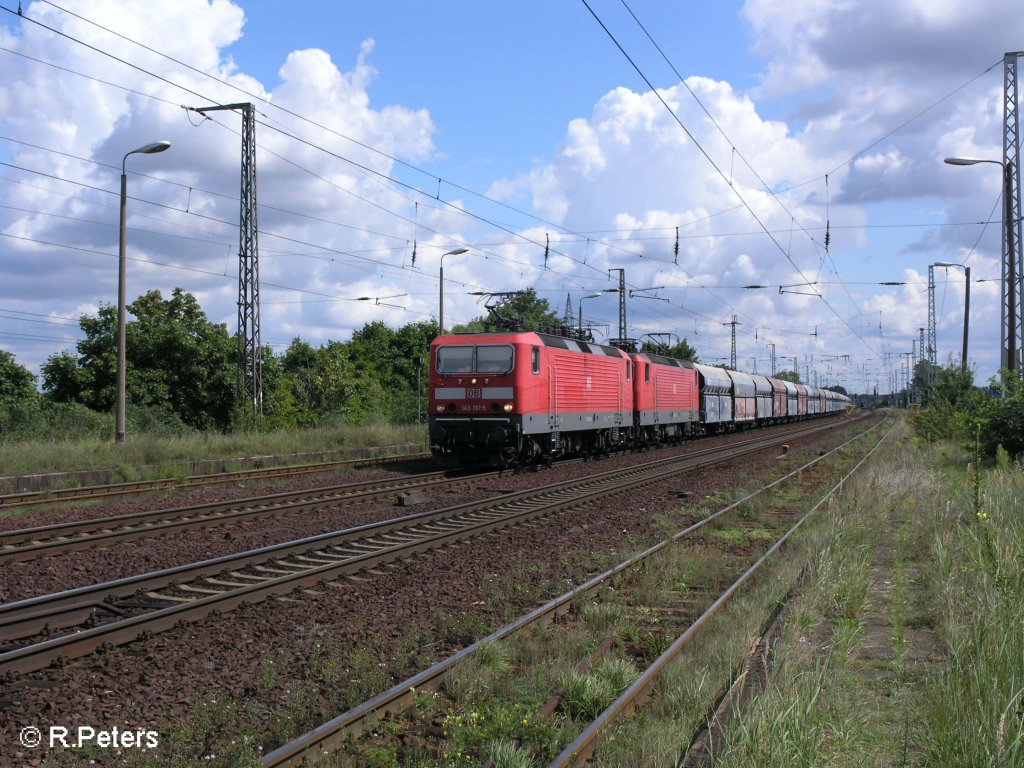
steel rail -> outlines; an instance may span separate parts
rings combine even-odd
[[[0,638],[12,636],[5,630],[23,617],[35,615],[44,605],[53,608],[74,608],[108,602],[110,597],[121,597],[160,588],[170,582],[223,573],[250,564],[306,552],[313,549],[347,542],[360,536],[390,532],[394,529],[445,518],[460,511],[491,508],[497,502],[492,498],[441,509],[423,512],[290,541],[139,575],[0,605]],[[752,450],[831,428],[820,423],[809,427],[805,425],[797,432],[764,436],[738,443],[710,448],[682,455],[670,456],[623,470],[612,470],[579,479],[559,482],[500,496],[502,502],[532,498],[593,482],[604,482],[656,467],[721,456],[730,457],[734,449],[748,447]]]
[[[283,515],[305,510],[314,510],[354,500],[372,498],[412,489],[420,489],[490,477],[498,473],[464,474],[439,471],[409,477],[347,483],[322,488],[288,492],[144,512],[90,519],[0,532],[0,563],[24,561],[117,542],[122,542],[200,527],[211,527],[258,517]]]
[[[357,738],[372,729],[373,725],[383,717],[396,715],[411,704],[415,690],[437,690],[450,671],[482,647],[510,636],[532,625],[567,613],[572,602],[582,596],[592,594],[604,585],[617,579],[653,555],[731,511],[763,492],[802,472],[863,437],[875,428],[876,424],[838,446],[679,532],[576,587],[424,670],[363,703],[265,755],[261,758],[261,768],[280,768],[305,766],[308,760],[327,755],[351,738]]]
[[[604,711],[569,745],[549,764],[548,768],[560,768],[588,761],[592,755],[604,730],[619,717],[629,714],[636,710],[650,694],[656,679],[665,669],[703,630],[708,622],[724,608],[744,585],[763,567],[824,503],[830,500],[875,452],[895,429],[894,423],[863,458],[842,478],[780,538],[738,578]]]
[[[235,482],[241,480],[263,480],[333,471],[346,467],[353,467],[421,460],[431,456],[426,453],[350,459],[319,463],[294,465],[189,476],[183,479],[165,478],[40,491],[31,491],[0,495],[0,509],[93,499],[180,488],[186,488]]]
[[[362,499],[403,490],[467,481],[459,469],[447,472],[448,480],[435,480],[445,476],[444,470],[412,477],[341,484],[318,489],[277,493],[253,497],[91,519],[19,529],[0,531],[0,566],[5,562],[18,562],[101,546],[196,528],[212,527],[259,517],[283,515],[308,508],[315,509],[358,498]],[[474,480],[499,474],[499,472],[465,472]]]
[[[453,507],[423,512],[290,541],[139,575],[0,605],[0,640],[24,637],[23,630],[12,632],[10,628],[29,618],[31,626],[41,629],[61,611],[110,604],[110,598],[119,598],[163,587],[168,583],[224,573],[248,565],[349,541],[360,536],[383,533],[418,523],[442,519],[461,510],[486,509],[494,505],[496,501],[492,498]],[[797,432],[763,436],[742,442],[659,459],[625,470],[613,470],[580,479],[559,482],[502,496],[502,501],[533,497],[592,481],[616,479],[628,473],[644,471],[650,468],[725,454],[737,447],[751,446],[755,449],[826,429],[831,427],[820,423],[810,426],[805,425]]]
[[[82,624],[82,617],[97,619],[105,612],[124,616],[108,623],[0,653],[0,674],[37,670],[62,657],[81,656],[99,647],[131,642],[141,634],[163,631],[182,621],[195,621],[211,614],[285,593],[467,538],[610,496],[685,471],[728,460],[792,438],[789,434],[768,436],[736,446],[720,446],[695,454],[660,459],[630,470],[612,470],[588,478],[552,484],[491,499],[362,526],[184,566],[0,606],[0,636],[12,640],[31,636],[43,630],[64,629]],[[807,434],[832,428],[821,424],[806,429]],[[140,616],[125,616],[136,609],[150,609]],[[160,608],[160,602],[174,604]]]

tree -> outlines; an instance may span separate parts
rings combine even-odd
[[[126,396],[129,405],[158,408],[173,413],[185,424],[199,429],[228,427],[235,396],[235,375],[236,345],[224,325],[209,323],[194,296],[176,287],[170,299],[165,299],[159,291],[151,291],[127,306],[134,320],[126,323]],[[79,321],[86,338],[77,343],[78,357],[65,352],[50,357],[43,367],[43,386],[50,399],[57,402],[79,402],[95,410],[105,412],[113,408],[116,396],[117,308],[103,304],[95,316],[83,315]]]
[[[292,429],[313,425],[315,421],[307,410],[301,406],[296,395],[294,382],[285,371],[284,358],[275,355],[270,347],[264,347],[262,351],[261,368],[264,399],[262,413],[263,417],[262,428],[268,431]],[[244,406],[246,413],[240,410],[241,404],[237,405],[232,420],[232,427],[240,426],[245,422],[250,422],[254,428],[258,424],[251,414],[251,409],[246,401]]]
[[[1018,369],[1012,371],[1006,370],[1002,371],[1003,381],[997,380],[994,376],[989,385],[1000,392],[1000,396],[985,398],[974,402],[970,397],[960,401],[960,410],[970,410],[969,406],[973,403],[978,426],[976,434],[980,434],[983,449],[988,456],[998,456],[1000,447],[1011,457],[1019,462],[1024,460],[1024,372]]]
[[[318,406],[320,399],[318,385],[318,351],[308,343],[296,337],[292,341],[281,360],[282,374],[282,382],[278,387],[278,395],[285,396],[282,387],[289,392],[296,411],[295,418],[299,426],[310,426],[316,423],[319,412]]]
[[[281,359],[281,380],[276,386],[274,397],[291,398],[291,405],[283,401],[281,406],[301,422],[313,424],[325,418],[340,419],[353,423],[377,420],[404,423],[414,422],[419,414],[417,382],[424,383],[428,364],[429,346],[438,333],[438,325],[434,320],[408,324],[396,330],[377,320],[355,331],[350,342],[344,343],[332,341],[317,349],[298,338],[294,339]]]
[[[42,387],[49,400],[60,403],[84,402],[83,396],[86,386],[84,381],[87,370],[80,366],[79,358],[65,350],[48,358],[41,368],[42,376]]]
[[[915,365],[910,389],[915,400],[923,405],[930,405],[934,396],[935,384],[942,375],[943,369],[927,360],[921,359]]]
[[[79,325],[86,337],[76,343],[77,357],[66,351],[51,356],[42,367],[43,389],[51,400],[57,402],[79,402],[96,411],[106,412],[113,409],[116,397],[117,346],[117,309],[109,305],[101,305],[96,316],[84,315],[79,318]]]
[[[780,371],[774,374],[773,378],[798,384],[802,383],[798,372],[794,371],[784,371]]]
[[[36,377],[26,368],[16,362],[14,356],[6,351],[0,350],[0,440],[10,440],[40,431],[34,428],[40,405],[40,398],[35,386]]]
[[[13,354],[0,349],[0,403],[18,403],[33,399],[37,396],[35,386],[36,376],[23,366],[16,362]]]
[[[35,436],[45,431],[39,425],[41,399],[35,387],[36,377],[26,368],[16,362],[14,356],[10,353],[0,350],[0,441],[16,440],[21,438]]]
[[[1012,457],[1024,456],[1024,375],[1019,371],[1004,371],[1005,384],[994,379],[989,383],[1000,396],[993,397],[986,391],[973,386],[973,373],[962,369],[960,364],[951,362],[941,369],[935,368],[936,376],[929,389],[929,396],[925,407],[913,413],[910,418],[917,437],[928,440],[956,440],[969,451],[973,451],[978,441],[985,456],[997,456],[1001,447]]]
[[[195,297],[179,288],[175,288],[170,299],[165,300],[159,291],[153,290],[139,298],[128,307],[137,320],[127,327],[128,383],[131,402],[165,408],[175,413],[187,424],[199,429],[228,427],[235,398],[237,347],[224,324],[210,323]]]
[[[695,349],[688,342],[685,338],[673,346],[648,341],[643,343],[641,351],[696,363],[700,362]]]

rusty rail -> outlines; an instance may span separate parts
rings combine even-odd
[[[435,690],[440,687],[446,674],[483,646],[508,637],[536,623],[550,620],[569,611],[571,602],[581,596],[591,594],[607,583],[612,582],[653,555],[707,525],[763,492],[800,473],[863,436],[870,430],[860,434],[756,491],[734,502],[672,536],[554,599],[447,658],[296,739],[263,756],[261,763],[262,768],[279,768],[305,766],[308,759],[326,755],[351,739],[371,730],[374,723],[386,716],[397,714],[410,704],[414,690]]]
[[[448,508],[366,525],[160,571],[0,606],[0,636],[10,641],[29,637],[45,629],[65,629],[115,614],[124,616],[140,609],[147,612],[0,653],[0,673],[38,670],[59,658],[82,656],[101,646],[129,643],[144,633],[162,632],[181,621],[194,622],[216,611],[224,611],[286,593],[463,539],[608,497],[683,472],[725,461],[792,439],[793,433],[769,436],[681,456],[664,458],[625,470],[617,470]],[[832,428],[818,423],[805,429],[806,435]]]

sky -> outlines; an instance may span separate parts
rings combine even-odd
[[[486,314],[480,293],[534,289],[560,315],[581,313],[599,340],[618,337],[618,269],[625,274],[627,337],[690,342],[704,363],[729,363],[734,329],[738,369],[761,373],[797,368],[806,381],[888,393],[927,323],[929,264],[947,262],[972,268],[969,361],[980,384],[999,369],[1002,181],[996,166],[953,167],[942,162],[948,156],[1002,159],[1003,54],[1024,49],[1024,19],[1015,0],[755,0],[711,3],[676,0],[357,1],[89,0],[0,2],[0,346],[33,372],[82,337],[77,318],[117,301],[119,180],[122,162],[128,177],[127,296],[180,287],[196,296],[211,321],[237,325],[241,115],[227,110],[202,115],[182,108],[251,102],[256,106],[261,341],[281,354],[296,336],[318,345],[380,320],[394,327],[438,317],[441,256],[462,247],[444,259],[445,327]],[[934,267],[938,363],[960,359],[965,282],[962,268]],[[162,139],[171,149],[152,156],[127,152]]]

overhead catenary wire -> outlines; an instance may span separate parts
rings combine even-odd
[[[803,280],[809,285],[811,284],[807,277],[777,240],[768,230],[764,223],[734,185],[730,183],[727,176],[661,95],[650,80],[587,2],[587,0],[580,0],[663,106],[682,129],[719,176],[723,178],[730,189],[740,200],[750,215],[765,232],[771,241],[792,265]],[[848,326],[850,332],[869,349],[874,349],[852,326]],[[837,310],[819,293],[818,296],[833,314],[840,316]]]
[[[422,169],[410,163],[299,114],[260,96],[247,91],[236,84],[228,82],[121,34],[46,0],[41,0],[51,6],[135,45],[239,92],[260,103],[272,107],[350,142],[373,153],[424,175],[437,182],[439,191],[442,183],[562,231],[570,231],[559,225],[451,181]],[[114,55],[32,18],[24,15],[24,19],[68,39],[86,46],[92,50],[186,92],[198,98],[220,104],[220,102]],[[365,172],[379,176],[393,183],[430,198],[428,193],[393,176],[327,150],[323,147],[290,134],[292,138],[332,155],[359,168]],[[454,210],[521,237],[501,224],[478,215],[440,199],[440,190],[433,198]],[[561,255],[576,261],[571,255],[560,253]],[[11,9],[1,6],[3,10],[14,13]],[[267,124],[268,129],[276,129],[273,125]],[[524,237],[527,242],[538,245]]]
[[[654,257],[649,254],[648,253],[645,257],[649,259],[654,260]],[[588,237],[587,240],[587,247],[589,251],[590,242],[590,240]],[[56,8],[60,8],[60,6],[56,6],[58,5],[51,3],[47,3],[50,5],[51,5]],[[536,266],[534,265],[528,265],[531,266],[534,268],[536,268]],[[560,239],[560,242],[564,242],[564,240]],[[586,259],[586,255],[584,258],[584,262]],[[836,272],[837,276],[838,274],[838,269]],[[630,238],[631,240],[635,238]],[[371,148],[367,147],[370,149],[373,149]],[[452,186],[456,186],[458,185],[454,185]],[[437,180],[440,181],[440,179]],[[60,9],[63,10],[65,9]],[[205,74],[207,73],[202,73]]]
[[[211,78],[218,82],[233,88],[256,98],[267,103],[262,97],[255,96],[242,89],[238,88],[236,85],[220,79],[214,76],[197,69],[179,60],[161,53],[158,51],[135,41],[127,37],[95,23],[79,15],[66,10],[57,5],[53,3],[47,3],[50,5],[60,10],[67,12],[76,17],[110,33],[118,36],[118,37],[159,55],[181,65],[186,67],[203,75]],[[393,161],[398,162],[404,162],[399,159],[393,156],[386,153],[383,153],[370,146],[352,139],[339,133],[335,131],[331,131],[334,133],[348,140],[354,141],[358,144],[368,149],[384,156]],[[274,106],[299,117],[304,120],[307,119],[299,115],[275,104]],[[308,122],[312,122],[312,124],[316,125],[325,129],[326,130],[333,130],[313,121],[307,121]],[[447,182],[456,188],[465,189],[464,187],[460,187],[459,185]],[[409,164],[404,163],[410,167],[414,168],[416,167]],[[471,192],[473,190],[466,190]],[[421,170],[420,168],[415,170]]]
[[[445,205],[447,205],[456,211],[479,219],[481,217],[478,217],[474,214],[456,206],[454,206],[449,203]],[[509,257],[503,256],[496,254],[489,254],[489,256],[497,261],[511,261]],[[384,211],[397,216],[406,220],[408,220],[407,218],[402,216],[402,215],[385,208],[382,206],[378,206]],[[371,203],[372,205],[372,202],[358,195],[353,195],[358,198],[364,202]],[[518,233],[513,232],[506,228],[506,231],[510,234],[521,237]],[[377,233],[383,236],[390,237],[397,237],[397,236],[384,233]],[[309,170],[303,168],[297,164],[293,163],[296,167],[307,172],[308,174]],[[343,226],[352,226],[348,225],[341,224],[337,222],[331,222],[338,225]],[[259,208],[269,208],[265,204],[261,204]],[[520,262],[522,264],[527,267],[531,267],[534,265],[527,264]],[[339,156],[339,158],[349,163],[348,159]],[[286,162],[292,162],[285,158],[282,157],[281,159]],[[306,214],[299,214],[301,213],[291,212],[295,215],[299,215],[301,216]],[[94,79],[87,75],[80,75],[87,78]],[[311,146],[318,148],[317,145],[310,143],[310,147]],[[189,191],[191,195],[192,189],[190,186]],[[307,214],[307,218],[317,218],[315,217],[309,217]],[[137,92],[141,95],[147,95],[145,94],[141,94],[141,92]],[[440,234],[442,233],[435,232],[435,234]],[[351,227],[354,229],[358,229],[359,228]],[[107,81],[100,81],[105,83]],[[499,225],[493,224],[496,226],[501,226]],[[145,72],[147,70],[141,70]],[[114,87],[120,87],[119,85]],[[165,102],[168,103],[173,103],[171,102]],[[74,39],[73,37],[69,39]],[[367,170],[372,170],[371,168]],[[148,178],[153,178],[152,176]],[[315,176],[317,175],[313,174]],[[391,177],[385,177],[390,178]]]

